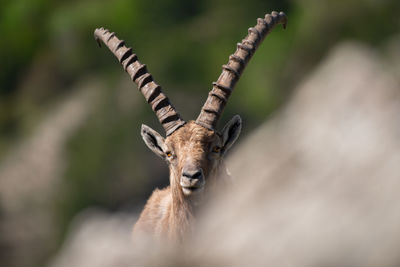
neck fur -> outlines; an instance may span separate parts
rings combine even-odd
[[[204,200],[204,194],[214,193],[212,191],[220,187],[225,187],[230,184],[230,176],[223,162],[217,173],[212,175],[215,179],[208,179],[210,183],[207,188],[208,190],[199,195],[189,197],[185,197],[179,184],[179,176],[174,173],[173,170],[170,170],[170,183],[172,202],[170,208],[170,219],[169,217],[170,233],[171,237],[175,237],[174,239],[182,240],[186,234],[190,232],[193,226],[196,212],[201,206]]]
[[[194,220],[193,208],[194,209],[193,201],[191,199],[184,196],[179,184],[179,178],[175,176],[173,172],[171,172],[170,183],[171,181],[171,191],[172,197],[170,223],[170,234],[174,236],[178,239],[182,240],[186,233],[190,232],[192,224]]]

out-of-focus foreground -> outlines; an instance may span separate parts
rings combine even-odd
[[[399,200],[400,146],[400,22],[398,1],[349,1],[345,4],[334,1],[271,1],[268,5],[262,1],[234,1],[228,7],[224,1],[162,1],[154,6],[136,1],[116,1],[112,4],[96,4],[89,1],[57,5],[41,1],[21,1],[7,2],[1,10],[0,29],[7,41],[1,42],[0,193],[0,260],[4,266],[86,266],[219,265],[223,266],[272,265],[278,266],[311,265],[397,266],[400,262],[397,251],[400,247],[399,229],[400,217]],[[255,55],[230,99],[222,121],[237,113],[243,116],[245,130],[227,162],[236,184],[211,201],[200,217],[196,232],[184,248],[148,248],[146,242],[133,248],[130,242],[130,231],[138,211],[153,188],[167,184],[167,172],[163,163],[146,150],[139,136],[140,123],[147,123],[160,130],[153,114],[107,49],[98,50],[91,37],[94,27],[105,26],[115,31],[131,45],[186,119],[195,118],[209,89],[234,46],[259,17],[272,10],[284,10],[289,18],[288,30],[275,29]],[[274,115],[259,127],[274,109]]]

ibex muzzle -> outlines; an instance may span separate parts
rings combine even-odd
[[[163,234],[173,239],[182,237],[183,233],[189,228],[189,222],[193,216],[191,196],[203,191],[213,185],[218,184],[224,170],[223,157],[236,140],[241,130],[242,120],[237,114],[226,125],[220,133],[216,129],[217,122],[235,86],[247,64],[263,40],[274,27],[279,24],[286,26],[287,19],[284,13],[273,12],[257,20],[257,25],[248,29],[248,35],[238,44],[235,52],[230,56],[227,64],[223,65],[223,71],[213,86],[196,120],[187,122],[182,119],[180,115],[148,71],[145,65],[139,62],[138,57],[133,53],[131,48],[126,47],[124,41],[117,38],[114,33],[102,28],[96,29],[94,34],[97,41],[102,40],[117,58],[152,108],[166,133],[166,138],[146,125],[142,125],[141,134],[147,146],[156,154],[167,162],[170,172],[170,186],[163,190],[156,190],[148,201],[135,227],[152,233],[158,236]]]
[[[180,182],[182,189],[184,195],[189,195],[195,192],[198,192],[204,188],[205,182],[204,178],[203,169],[201,168],[195,168],[194,166],[190,166],[194,168],[186,168],[186,165],[182,170],[181,182]]]
[[[182,174],[180,180],[180,184],[182,188],[183,193],[187,196],[200,191],[204,188],[205,182],[204,174],[203,169],[199,166],[200,165],[195,163],[189,161],[189,162],[185,163],[185,164],[182,169]]]

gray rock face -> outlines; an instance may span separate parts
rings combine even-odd
[[[54,196],[58,194],[65,162],[64,154],[65,150],[65,144],[72,133],[79,128],[93,108],[91,104],[98,96],[94,81],[89,81],[77,89],[75,93],[66,98],[63,102],[53,108],[49,114],[32,133],[29,137],[15,147],[0,163],[0,258],[4,266],[16,266],[21,267],[34,265],[41,261],[52,250],[56,243],[57,226],[54,220]]]
[[[121,246],[121,232],[114,227],[99,228],[90,235],[90,231],[81,231],[82,235],[73,236],[51,266],[56,267],[66,266],[65,261],[74,266],[306,266],[398,266],[400,262],[399,250],[400,246],[400,178],[400,83],[389,64],[383,61],[371,50],[358,44],[344,44],[334,50],[314,73],[299,87],[286,108],[244,140],[231,156],[228,165],[236,180],[235,187],[225,190],[226,194],[216,196],[202,214],[192,238],[181,248],[148,246],[147,242],[133,249],[128,245]],[[110,251],[98,249],[96,253],[83,253],[88,247],[82,240],[93,240],[88,246],[102,246],[103,242],[97,242],[99,234],[108,239]],[[101,264],[95,260],[100,257],[106,257],[107,264]],[[114,265],[112,258],[122,264]],[[119,253],[112,253],[116,248],[120,249]],[[124,248],[132,253],[123,253]]]
[[[89,210],[84,212],[74,220],[69,236],[59,253],[50,264],[50,266],[60,267],[75,266],[73,267],[95,266],[99,267],[116,266],[130,266],[135,259],[133,254],[130,234],[135,218],[127,214],[110,214],[96,210]]]
[[[261,127],[240,146],[230,159],[230,167],[237,180],[237,187],[215,204],[207,214],[199,236],[206,237],[196,240],[196,246],[205,247],[206,243],[213,244],[210,249],[218,262],[231,266],[300,266],[390,266],[399,264],[398,250],[400,243],[400,201],[397,191],[400,185],[399,175],[400,171],[400,92],[399,82],[391,72],[390,68],[369,49],[355,44],[346,44],[336,48],[314,74],[300,86],[285,110],[276,116],[274,120]]]

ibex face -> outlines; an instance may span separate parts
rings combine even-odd
[[[218,183],[217,178],[219,175],[222,159],[225,153],[232,145],[236,140],[240,133],[241,127],[241,120],[239,116],[235,116],[224,128],[221,134],[213,130],[208,129],[191,121],[178,129],[172,134],[165,139],[156,131],[145,125],[142,126],[141,134],[148,147],[155,153],[166,161],[169,166],[171,181],[171,187],[182,192],[185,197],[196,195],[205,189]]]

